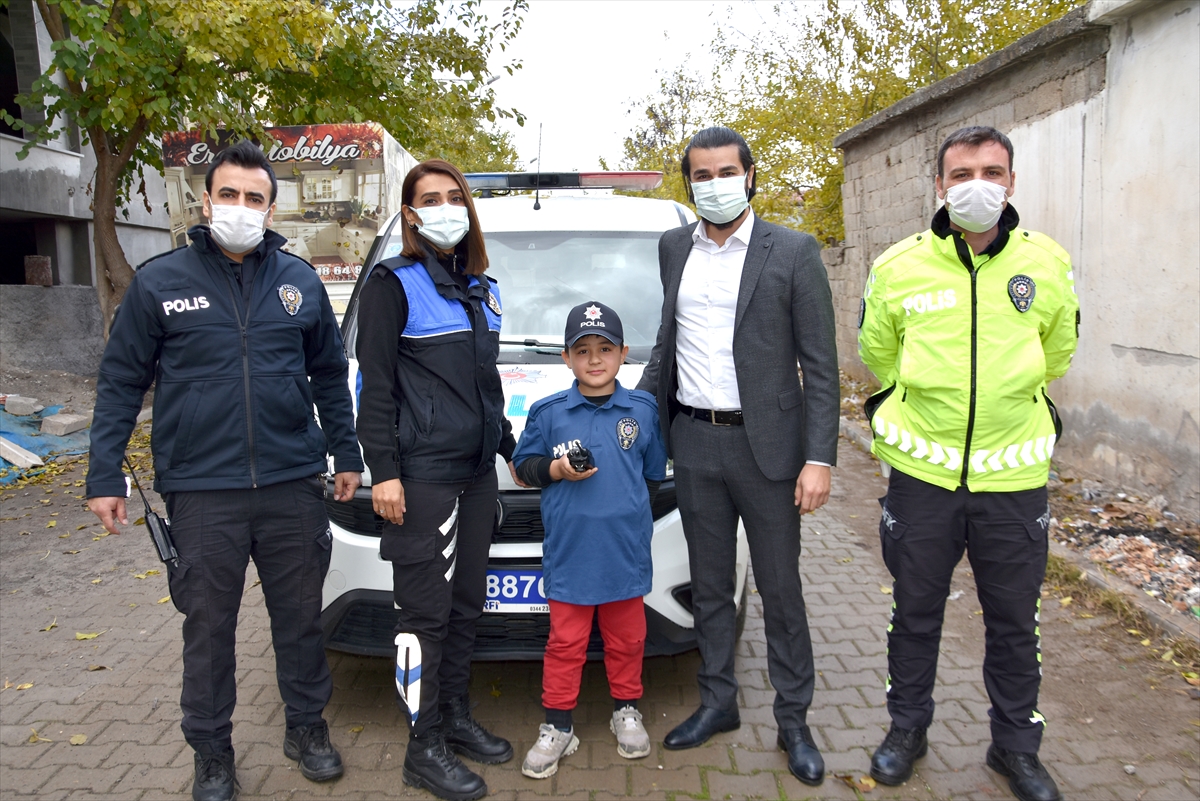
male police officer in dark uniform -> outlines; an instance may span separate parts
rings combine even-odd
[[[319,623],[322,584],[330,559],[331,536],[324,507],[326,452],[335,456],[335,499],[351,500],[363,466],[355,434],[343,345],[325,289],[309,263],[279,250],[285,238],[263,227],[271,221],[278,184],[261,149],[245,140],[217,155],[207,173],[204,212],[211,224],[188,231],[193,243],[142,264],[125,295],[100,366],[87,487],[89,506],[113,534],[127,519],[122,458],[146,389],[155,383],[153,447],[156,489],[164,496],[180,563],[168,571],[171,596],[184,618],[183,733],[195,752],[195,801],[226,801],[237,796],[231,729],[235,701],[235,630],[248,559],[254,557],[270,617],[280,693],[286,706],[285,756],[297,760],[305,777],[319,782],[342,775],[341,757],[331,744],[322,712],[333,690]],[[313,418],[315,402],[322,425]]]

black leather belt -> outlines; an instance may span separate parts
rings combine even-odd
[[[731,426],[744,424],[743,412],[739,410],[729,411],[722,411],[694,408],[680,404],[679,409],[683,413],[698,420],[708,422],[714,425]]]

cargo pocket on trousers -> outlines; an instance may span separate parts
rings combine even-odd
[[[185,578],[191,567],[191,562],[181,556],[176,567],[167,566],[168,586],[172,603],[179,612],[186,615],[187,611],[181,606],[181,598],[186,596],[187,591]]]
[[[436,529],[424,532],[414,531],[405,531],[403,526],[387,523],[382,533],[380,547],[380,558],[395,564],[408,565],[425,563],[433,559],[436,552],[437,536]]]
[[[903,537],[909,525],[895,518],[890,512],[885,502],[882,506],[879,528],[882,555],[886,565],[893,576],[898,575],[899,562],[903,545]]]

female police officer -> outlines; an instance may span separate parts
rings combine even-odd
[[[502,312],[497,284],[483,274],[489,263],[466,179],[452,163],[431,159],[410,170],[402,186],[403,255],[376,264],[361,291],[357,350],[362,376],[358,432],[373,480],[372,495],[375,511],[387,520],[379,552],[393,564],[394,596],[398,607],[396,685],[411,726],[403,776],[406,783],[426,788],[442,798],[475,799],[487,793],[483,779],[464,766],[450,750],[484,763],[502,763],[513,757],[511,743],[486,731],[471,716],[467,692],[476,625],[485,601],[487,559],[497,499],[496,453],[509,460],[516,445],[504,413],[502,385],[496,368]]]

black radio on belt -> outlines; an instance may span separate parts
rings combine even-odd
[[[576,472],[584,472],[596,466],[591,452],[577,443],[570,448],[566,455],[571,466]]]
[[[129,468],[133,484],[138,491],[143,501],[145,509],[144,520],[160,559],[164,563],[177,568],[179,557],[171,536],[169,520],[160,517],[152,509],[138,482],[132,465],[125,456],[125,463]]]

